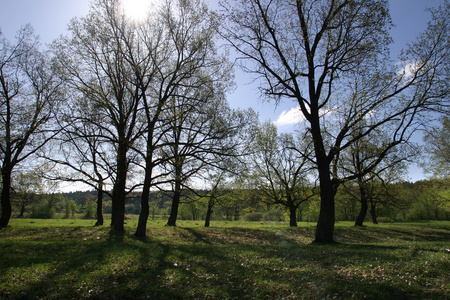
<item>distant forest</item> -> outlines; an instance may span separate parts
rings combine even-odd
[[[369,213],[365,221],[378,222],[410,221],[425,220],[450,220],[450,189],[449,180],[433,179],[414,182],[403,182],[391,185],[387,188],[374,189],[370,202]],[[78,191],[66,193],[47,195],[38,195],[16,198],[14,209],[16,217],[20,214],[24,203],[20,200],[28,197],[35,199],[26,204],[24,217],[50,218],[60,217],[73,218],[95,218],[95,204],[98,194],[94,191]],[[288,212],[285,208],[270,203],[263,196],[258,197],[258,190],[230,190],[219,198],[218,204],[211,216],[211,220],[223,220],[272,221],[289,222]],[[358,192],[355,187],[343,187],[337,192],[336,221],[354,221],[358,214],[360,205]],[[207,210],[208,199],[195,196],[185,198],[181,205],[179,213],[179,219],[204,221]],[[171,195],[156,191],[150,193],[150,219],[156,219],[167,218],[170,214]],[[314,222],[318,219],[320,199],[316,197],[300,206],[297,213],[297,221],[305,221]],[[126,215],[139,215],[141,198],[139,193],[131,193],[126,199]],[[104,198],[103,213],[111,214],[111,199],[107,194]]]

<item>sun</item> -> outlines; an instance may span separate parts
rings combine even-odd
[[[147,15],[150,9],[150,8],[154,1],[152,0],[122,0],[122,8],[123,10],[125,15],[132,20],[137,21],[143,20]]]

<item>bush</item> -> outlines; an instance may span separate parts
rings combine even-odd
[[[393,223],[395,222],[392,218],[386,217],[378,217],[377,220],[378,223]]]
[[[284,221],[285,219],[285,217],[283,212],[277,209],[273,209],[264,214],[264,220],[267,221]]]
[[[74,200],[66,200],[64,205],[65,207],[64,211],[65,213],[65,218],[69,218],[71,217],[73,218],[78,210],[76,203]]]
[[[249,213],[244,217],[246,221],[261,221],[263,218],[263,214],[258,212],[252,212],[254,213]]]
[[[55,213],[55,209],[49,205],[50,204],[46,201],[33,207],[31,213],[31,218],[44,219],[50,219],[54,217]]]
[[[96,216],[96,202],[92,201],[93,200],[88,200],[86,203],[84,211],[84,218],[87,219],[94,219]]]

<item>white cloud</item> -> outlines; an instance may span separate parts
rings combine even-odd
[[[399,70],[397,71],[397,75],[403,78],[401,79],[406,82],[412,80],[419,68],[423,67],[423,63],[419,61],[410,61],[406,62],[401,62],[396,64],[399,66]]]
[[[288,111],[284,110],[280,115],[276,121],[274,123],[275,125],[279,127],[279,126],[294,125],[299,123],[303,121],[305,119],[304,118],[299,106],[292,108]]]

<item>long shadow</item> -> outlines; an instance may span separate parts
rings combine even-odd
[[[130,299],[149,297],[153,299],[225,298],[253,299],[285,296],[286,298],[313,299],[329,297],[352,298],[351,291],[343,291],[346,287],[358,292],[360,297],[366,296],[378,299],[395,294],[396,299],[438,297],[444,294],[438,291],[427,294],[419,290],[404,290],[401,285],[388,282],[376,282],[358,275],[348,276],[340,271],[363,259],[365,264],[385,263],[399,261],[398,250],[409,250],[409,244],[389,245],[340,244],[336,245],[304,245],[282,233],[253,229],[228,228],[217,231],[223,237],[234,236],[232,242],[213,240],[213,231],[186,228],[179,228],[176,232],[184,234],[175,241],[160,242],[150,236],[146,241],[130,237],[129,233],[117,235],[105,233],[99,241],[92,237],[86,241],[29,241],[18,241],[11,245],[3,247],[0,255],[2,270],[25,268],[32,263],[47,266],[46,274],[8,296],[0,295],[16,299],[24,298],[121,298]],[[117,274],[110,265],[115,258],[130,255],[131,270],[121,272],[119,264]],[[82,281],[90,277],[90,287]],[[14,257],[7,264],[3,260]],[[68,290],[60,290],[61,285]],[[15,256],[8,255],[10,250]],[[107,267],[105,272],[99,272]]]
[[[207,235],[202,234],[196,230],[192,228],[182,228],[186,231],[192,236],[196,239],[195,240],[194,242],[198,243],[211,244],[211,243],[208,238]]]

